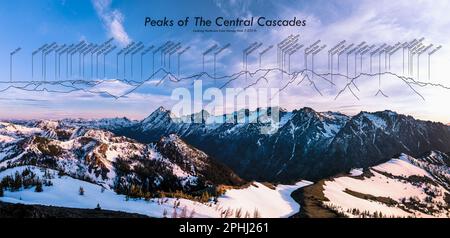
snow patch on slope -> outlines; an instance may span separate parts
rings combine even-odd
[[[408,160],[408,156],[404,154],[403,154],[397,159],[392,159],[385,163],[373,167],[373,169],[384,172],[389,173],[395,176],[409,177],[414,175],[431,177],[428,172],[427,172],[421,168],[415,166]]]
[[[423,169],[411,163],[412,158],[402,154],[398,159],[392,159],[385,163],[369,168],[371,176],[348,177],[348,176],[339,177],[326,181],[323,187],[325,197],[330,201],[325,201],[324,204],[334,210],[341,212],[350,217],[357,217],[361,214],[353,214],[352,210],[358,210],[358,212],[368,212],[370,215],[381,212],[385,217],[446,217],[450,215],[449,211],[444,209],[446,203],[445,198],[447,191],[444,187],[432,182],[435,178]],[[426,203],[425,209],[418,209],[418,205],[421,206]],[[411,202],[415,203],[416,205],[411,205]]]
[[[96,184],[78,180],[68,176],[57,176],[58,172],[47,168],[47,173],[52,174],[52,186],[43,186],[43,192],[38,193],[34,191],[34,188],[24,189],[15,192],[7,191],[4,192],[4,197],[0,197],[1,201],[13,203],[34,204],[75,208],[80,208],[93,209],[99,204],[102,209],[142,214],[154,217],[165,217],[171,217],[175,209],[177,214],[181,214],[184,207],[186,207],[188,216],[194,211],[194,217],[204,218],[211,217],[220,217],[224,209],[231,209],[234,211],[241,208],[244,214],[247,210],[251,215],[256,208],[260,213],[262,217],[287,217],[299,211],[299,205],[289,196],[293,191],[303,186],[311,184],[305,180],[294,185],[278,185],[275,189],[271,189],[262,184],[258,183],[247,188],[243,189],[233,189],[228,191],[222,196],[218,198],[218,202],[201,203],[185,199],[164,198],[162,199],[151,199],[147,201],[140,199],[128,199],[123,195],[118,194],[108,188],[104,188]],[[21,166],[8,169],[0,172],[0,179],[8,175],[12,175],[17,171],[22,172],[25,168],[29,168],[38,176],[42,178],[44,174],[45,169],[33,166]],[[81,186],[84,191],[84,195],[79,195],[79,190]],[[174,204],[180,202],[178,207],[174,209]]]
[[[375,127],[383,129],[387,127],[386,121],[376,115],[368,113],[364,113],[364,116],[372,122]]]
[[[236,189],[228,190],[223,196],[218,199],[220,205],[224,208],[238,209],[242,208],[243,213],[248,212],[251,214],[256,210],[260,212],[262,217],[268,218],[273,217],[288,217],[298,212],[300,207],[298,203],[296,203],[290,195],[294,191],[301,187],[313,184],[310,182],[304,180],[293,185],[278,185],[274,190],[260,183],[255,183],[244,189]]]

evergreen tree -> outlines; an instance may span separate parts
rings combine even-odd
[[[188,210],[187,212],[187,206],[184,206],[181,212],[179,217],[182,218],[187,218],[187,214]]]
[[[140,187],[136,185],[132,184],[130,189],[129,192],[130,190],[129,195],[132,197],[142,197],[142,192]]]
[[[231,218],[233,216],[234,210],[230,208],[228,208],[225,213],[224,218]]]
[[[101,207],[99,203],[97,203],[97,205],[95,209],[96,210],[101,210]]]
[[[13,184],[12,189],[14,191],[15,191],[19,190],[22,186],[22,177],[20,173],[16,171]]]
[[[177,218],[178,216],[177,212],[177,208],[174,208],[172,215],[172,218]]]
[[[242,216],[242,208],[240,208],[236,210],[235,214],[235,218],[241,218]]]
[[[45,180],[44,183],[45,186],[50,187],[48,186],[53,186],[53,184],[51,180]]]
[[[193,209],[190,213],[189,218],[194,218],[195,214],[195,210]]]
[[[14,181],[13,177],[8,175],[9,176],[4,177],[1,182],[2,187],[4,187],[4,189],[9,188],[11,188],[13,186],[14,182]]]
[[[27,168],[23,170],[22,173],[22,177],[26,177],[32,173],[30,169],[28,168]]]
[[[65,173],[61,170],[58,171],[58,176],[59,178],[65,175]]]
[[[209,201],[210,195],[209,193],[205,191],[205,192],[202,193],[200,200],[200,202],[204,202],[205,203]]]
[[[40,180],[37,180],[36,183],[35,192],[43,192],[42,183]]]
[[[259,213],[258,209],[255,209],[253,214],[253,218],[261,218],[260,211]]]
[[[4,195],[3,186],[0,185],[0,197],[3,197]]]

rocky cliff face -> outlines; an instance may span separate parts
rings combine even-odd
[[[385,161],[399,153],[407,153],[413,155],[419,155],[429,150],[450,151],[450,130],[448,126],[440,123],[419,120],[390,111],[384,111],[372,113],[362,112],[352,117],[334,112],[317,112],[310,108],[305,108],[290,112],[280,111],[280,122],[275,125],[279,128],[275,133],[268,135],[260,134],[260,128],[268,125],[259,121],[255,123],[248,123],[258,117],[258,112],[248,112],[238,115],[245,115],[244,123],[234,123],[232,119],[226,123],[207,123],[209,115],[207,113],[203,123],[188,123],[182,122],[172,117],[170,111],[160,107],[146,119],[138,123],[125,127],[115,129],[116,132],[146,143],[156,141],[162,136],[177,134],[185,141],[213,156],[246,178],[277,181],[293,181],[299,178],[318,179],[355,167],[362,167],[374,165]]]

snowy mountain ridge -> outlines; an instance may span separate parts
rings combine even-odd
[[[161,139],[161,143],[153,144],[142,144],[134,140],[121,136],[116,136],[111,132],[103,130],[66,126],[62,123],[52,122],[37,122],[34,127],[30,127],[1,122],[0,127],[0,170],[21,165],[35,165],[57,170],[76,178],[95,183],[111,189],[124,192],[129,190],[131,185],[138,185],[140,190],[147,192],[153,192],[179,189],[186,192],[192,192],[196,190],[203,190],[213,185],[220,185],[215,182],[222,182],[226,185],[238,185],[244,182],[230,170],[224,166],[216,162],[203,152],[185,144],[181,139],[174,135]],[[210,165],[224,177],[214,176],[208,170]],[[169,147],[174,144],[174,148]]]
[[[289,112],[280,108],[280,122],[268,124],[272,120],[264,115],[271,113],[271,108],[261,108],[255,111],[241,110],[223,116],[215,116],[203,111],[179,118],[175,117],[170,110],[160,107],[142,121],[133,121],[122,118],[95,120],[62,120],[58,122],[68,126],[109,130],[116,134],[128,137],[145,144],[158,142],[160,138],[175,134],[188,143],[210,155],[230,167],[238,174],[249,180],[292,182],[302,179],[318,180],[355,167],[366,167],[385,162],[397,154],[402,153],[418,156],[428,151],[434,150],[446,152],[450,151],[450,127],[441,123],[417,120],[412,117],[387,110],[378,112],[361,112],[353,116],[349,116],[336,112],[319,112],[307,107]],[[261,134],[261,128],[269,126],[274,127],[273,134]]]
[[[403,154],[384,163],[365,169],[357,174],[354,169],[349,175],[343,175],[321,181],[309,188],[303,188],[303,196],[312,201],[320,201],[319,206],[305,206],[306,214],[313,217],[318,215],[317,210],[324,209],[331,211],[339,216],[354,217],[450,217],[450,201],[449,178],[450,172],[449,167],[450,157],[443,153],[433,151],[420,158],[416,158]]]
[[[4,196],[0,200],[7,202],[50,205],[79,208],[93,208],[98,203],[105,209],[134,212],[157,217],[185,216],[195,210],[195,217],[284,217],[294,215],[299,209],[299,205],[292,200],[291,193],[301,187],[309,185],[323,191],[321,206],[335,214],[351,217],[447,217],[449,208],[450,160],[448,154],[435,150],[414,157],[407,155],[431,148],[442,148],[445,152],[448,144],[447,127],[441,124],[421,121],[389,111],[372,113],[362,112],[352,117],[332,112],[316,112],[308,107],[291,112],[282,111],[279,131],[272,135],[260,135],[259,128],[263,122],[238,124],[234,123],[179,123],[168,110],[161,108],[146,119],[146,124],[125,119],[105,119],[93,121],[79,120],[0,122],[0,185]],[[352,167],[351,175],[322,180],[313,185],[305,181],[291,185],[270,185],[259,183],[247,183],[226,166],[211,157],[209,152],[221,153],[231,167],[236,167],[239,174],[255,171],[261,182],[288,175],[291,180],[301,175],[289,176],[300,171],[302,176],[318,167],[321,179],[329,177],[323,168],[330,168],[339,172]],[[404,153],[387,160],[380,159],[384,154],[395,153],[398,148]],[[258,115],[248,111],[237,115],[248,117],[247,121],[255,120]],[[23,178],[22,187],[14,187],[16,172]],[[42,184],[44,193],[36,192],[38,184]],[[82,186],[84,195],[74,196]],[[32,171],[31,183],[28,170]],[[64,190],[66,185],[71,191]],[[249,160],[252,156],[258,160]]]
[[[434,150],[450,152],[450,127],[440,123],[417,120],[412,117],[387,110],[378,112],[361,112],[351,117],[337,112],[319,112],[307,107],[289,112],[280,109],[280,121],[270,126],[277,127],[273,134],[261,134],[261,128],[267,127],[271,119],[263,116],[272,109],[259,109],[255,111],[241,110],[224,116],[214,116],[205,111],[181,118],[175,118],[170,111],[161,107],[144,120],[121,128],[104,128],[144,143],[150,143],[158,141],[160,137],[175,134],[190,144],[198,148],[229,166],[240,175],[248,179],[290,182],[303,178],[317,180],[356,167],[368,167],[387,161],[396,154],[405,153],[418,156],[428,151]]]

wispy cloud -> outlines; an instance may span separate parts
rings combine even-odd
[[[214,0],[215,5],[226,15],[229,16],[233,15],[238,16],[251,15],[250,8],[251,1],[247,1],[227,0]]]
[[[112,37],[120,43],[120,44],[125,45],[130,43],[131,39],[125,29],[123,25],[124,19],[124,15],[119,10],[111,8],[111,4],[112,0],[92,0],[93,5],[99,17],[103,23],[108,32],[109,36]]]

